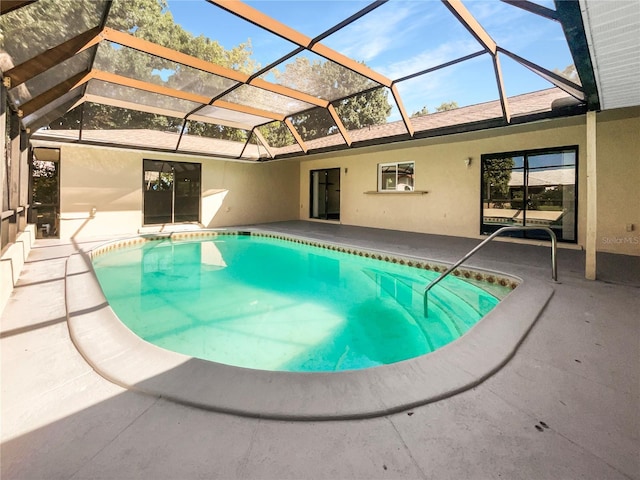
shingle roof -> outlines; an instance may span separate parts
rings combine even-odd
[[[156,149],[175,151],[178,144],[179,134],[174,132],[166,132],[147,129],[115,129],[111,130],[82,130],[82,142],[90,142],[131,146],[142,148],[146,146]],[[412,118],[416,132],[426,132],[446,127],[495,119],[500,119],[502,115],[500,101],[496,101],[478,104]],[[227,157],[256,159],[267,156],[266,149],[251,144],[247,146],[242,142],[190,135],[183,135],[178,151],[186,153],[199,153]],[[516,96],[509,99],[514,118],[519,116],[551,112],[553,102],[562,99],[570,99],[564,91],[555,88]],[[395,121],[387,124],[377,125],[348,132],[353,142],[364,142],[380,138],[407,135],[403,121]],[[325,149],[346,143],[339,133],[306,142],[309,151]],[[78,130],[40,130],[36,138],[65,140],[78,138]],[[276,157],[280,155],[302,153],[298,144],[285,147],[271,149]]]
[[[480,122],[486,120],[499,119],[503,116],[499,99],[494,101],[478,104],[412,118],[412,122],[416,132],[425,132],[441,128]],[[513,117],[539,113],[551,112],[553,102],[560,99],[571,99],[566,93],[556,87],[544,90],[508,98]],[[362,142],[379,138],[398,136],[408,133],[402,120],[385,124],[372,126],[348,132],[353,142]],[[345,142],[339,133],[328,137],[306,142],[309,149],[321,149]],[[284,154],[293,152],[292,146],[273,150],[278,154]]]

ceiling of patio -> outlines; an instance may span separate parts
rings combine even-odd
[[[593,39],[605,28],[600,24],[586,33],[581,19],[590,1],[444,1],[386,0],[315,1],[155,0],[66,0],[2,1],[0,23],[0,67],[11,105],[34,137],[189,153],[253,161],[260,161],[531,121],[547,117],[574,114],[601,108],[600,85],[591,64],[605,65],[593,50]],[[633,94],[611,103],[616,107],[640,104]],[[627,6],[619,15],[633,19],[634,8]],[[604,75],[613,67],[603,67],[595,72]]]

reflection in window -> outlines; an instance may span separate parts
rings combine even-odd
[[[145,191],[171,191],[173,187],[173,172],[147,171],[144,172],[145,178]]]
[[[489,234],[504,226],[543,226],[551,228],[560,240],[576,242],[576,181],[577,147],[566,148],[502,154],[482,155],[482,206],[483,212],[481,233]],[[526,237],[537,238],[548,238],[544,232],[526,232]]]
[[[379,164],[378,169],[378,191],[414,191],[414,174],[415,162],[405,162],[403,163],[389,163]]]

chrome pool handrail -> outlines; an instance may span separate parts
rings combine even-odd
[[[437,278],[428,284],[424,291],[424,316],[428,317],[428,302],[427,298],[428,291],[453,271],[464,262],[476,253],[496,237],[505,232],[510,231],[539,230],[543,230],[550,234],[551,242],[552,279],[557,282],[557,237],[551,228],[543,226],[506,226],[497,230],[478,245],[470,251],[451,267],[445,271]]]

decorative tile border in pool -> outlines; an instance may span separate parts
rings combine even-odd
[[[144,244],[144,243],[171,240],[175,240],[216,238],[220,236],[234,236],[252,234],[249,232],[218,230],[200,230],[196,231],[175,232],[164,234],[141,234],[137,237],[115,240],[92,249],[89,253],[91,259],[96,258],[108,252],[127,247]]]
[[[115,241],[93,249],[90,253],[91,258],[93,259],[103,254],[117,249],[142,244],[148,242],[167,240],[194,240],[229,236],[248,235],[258,237],[269,238],[328,250],[387,262],[438,273],[445,271],[450,267],[443,263],[436,262],[365,249],[275,233],[237,230],[201,230],[193,231],[176,232],[168,234],[149,234],[127,239]],[[520,279],[508,275],[467,268],[458,268],[450,274],[456,277],[462,278],[479,287],[489,291],[497,297],[502,298],[507,294],[509,289],[514,290],[520,283]]]

